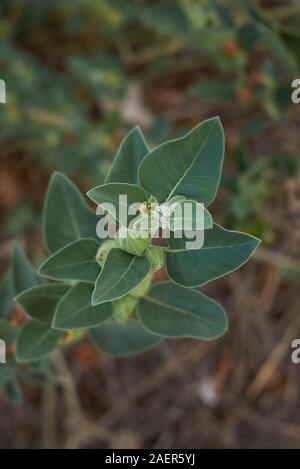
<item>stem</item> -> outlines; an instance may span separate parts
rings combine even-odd
[[[44,449],[56,449],[56,385],[52,383],[47,383],[43,388],[42,404],[43,424],[43,440],[42,445]]]
[[[56,353],[54,357],[54,367],[59,375],[61,384],[63,388],[68,412],[70,418],[82,418],[82,411],[80,401],[77,393],[76,386],[73,376],[70,371],[67,365],[63,352],[59,350]]]
[[[68,413],[67,417],[67,421],[69,432],[66,439],[65,448],[71,448],[75,449],[80,447],[80,445],[95,438],[110,443],[113,438],[113,433],[102,426],[89,421],[82,408],[78,395],[75,381],[72,374],[69,369],[66,361],[63,352],[60,350],[56,352],[54,360],[54,366],[61,379],[61,384],[63,388]]]

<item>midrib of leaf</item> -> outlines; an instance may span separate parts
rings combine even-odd
[[[177,312],[182,313],[186,315],[189,315],[205,322],[211,325],[215,325],[215,323],[206,318],[204,318],[192,312],[169,304],[159,300],[153,298],[148,296],[143,297],[148,301],[168,309],[171,309]]]
[[[71,319],[73,319],[77,316],[83,311],[87,309],[87,308],[91,306],[90,302],[87,302],[85,305],[80,308],[81,309],[76,310],[75,314],[72,315],[67,318],[64,319],[66,320],[60,321],[55,321],[56,324],[63,324],[67,322]]]
[[[178,181],[177,183],[173,188],[167,199],[167,201],[171,199],[174,193],[182,182],[200,155],[209,138],[212,131],[215,125],[215,122],[210,129],[207,136],[201,146],[198,152],[195,156],[193,160],[186,170],[185,171],[183,175]]]
[[[58,299],[62,296],[60,295],[53,295],[55,294],[51,295],[37,294],[38,295],[34,295],[34,298],[53,299],[57,299],[58,297]]]
[[[41,337],[31,346],[33,347],[29,347],[29,351],[31,355],[32,353],[32,351],[36,350],[41,343],[48,338],[46,337],[49,336],[50,336],[52,332],[51,328],[50,330],[49,328],[45,333],[41,335]]]
[[[59,270],[67,268],[81,265],[86,264],[93,264],[95,261],[95,263],[97,262],[93,259],[90,260],[82,261],[74,263],[68,264],[63,265],[65,266],[58,266],[50,268],[50,270]],[[49,270],[46,269],[44,272],[47,273]]]
[[[212,246],[207,247],[203,247],[197,250],[189,249],[166,249],[165,252],[168,253],[175,253],[188,252],[195,251],[212,250],[228,248],[242,247],[252,244],[249,242],[244,242],[246,243],[242,243],[230,245]]]

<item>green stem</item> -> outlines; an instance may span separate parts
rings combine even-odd
[[[44,449],[56,449],[56,386],[52,383],[47,383],[43,388],[42,404],[43,424],[43,441],[42,445]]]

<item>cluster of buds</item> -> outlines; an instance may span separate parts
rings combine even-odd
[[[159,228],[165,229],[170,227],[170,220],[172,216],[175,213],[177,206],[185,200],[185,197],[181,196],[176,196],[169,201],[164,203],[160,204],[152,197],[147,201],[142,203],[139,208],[140,216],[136,218],[135,224],[135,228],[142,230],[147,230],[151,233],[152,237]]]

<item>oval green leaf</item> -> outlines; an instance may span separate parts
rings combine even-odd
[[[161,202],[168,200],[177,195],[182,195],[208,205],[214,200],[219,184],[224,156],[224,132],[219,118],[215,117],[204,121],[183,137],[178,139],[166,142],[157,147],[144,158],[139,168],[139,179],[144,189],[153,195]]]
[[[96,306],[91,306],[91,299],[93,291],[93,286],[86,283],[81,283],[70,289],[70,290],[61,300],[57,306],[52,326],[53,328],[62,330],[86,328],[91,328],[97,326],[110,318],[113,312],[111,303],[106,303]]]
[[[69,287],[65,285],[40,285],[31,288],[19,294],[16,298],[16,300],[29,316],[39,322],[46,325],[51,325],[56,307],[61,298],[66,294],[69,289]]]
[[[219,304],[205,295],[197,291],[192,291],[175,285],[170,282],[165,282],[153,286],[151,290],[139,305],[139,313],[140,319],[145,328],[155,333],[166,337],[177,338],[187,337],[206,340],[211,340],[221,336],[226,332],[228,325],[225,311]]]
[[[16,357],[19,362],[27,362],[36,361],[50,354],[56,347],[60,338],[61,338],[65,332],[51,329],[49,326],[40,323],[33,320],[29,320],[24,325],[18,337],[17,342]]]
[[[96,238],[96,226],[98,219],[96,215],[87,204],[77,187],[62,173],[55,172],[51,178],[47,192],[44,209],[43,228],[45,243],[50,252],[55,252],[74,241],[83,238]]]
[[[50,279],[59,280],[74,280],[90,282],[94,283],[100,271],[100,267],[96,261],[96,256],[100,245],[96,240],[90,239],[80,239],[62,248],[47,259],[41,266],[39,270],[39,274]]]
[[[202,248],[197,250],[185,250],[186,239],[173,238],[168,240],[168,244],[172,250],[179,250],[179,252],[170,252],[166,251],[167,267],[167,271],[170,278],[180,285],[187,287],[196,287],[204,284],[221,277],[235,270],[244,265],[254,252],[260,242],[260,240],[250,235],[240,232],[228,230],[214,223],[213,228],[204,232],[204,244]]]
[[[162,338],[146,330],[136,321],[130,321],[125,324],[121,324],[114,322],[106,323],[90,331],[94,343],[98,348],[110,355],[117,357],[124,357],[129,356],[147,351],[161,342]]]
[[[125,137],[121,143],[113,162],[110,170],[105,182],[108,183],[125,183],[138,184],[138,178],[137,174],[139,165],[149,151],[143,135],[140,128],[137,126],[130,131]]]
[[[121,298],[129,293],[139,285],[150,272],[151,268],[151,262],[145,257],[138,257],[125,252],[119,249],[111,249],[108,254],[102,270],[97,278],[94,291],[92,297],[92,304],[93,306],[110,301]]]
[[[110,183],[93,188],[87,193],[88,197],[100,206],[105,206],[105,210],[111,215],[113,219],[117,221],[124,226],[128,226],[129,222],[138,216],[138,209],[141,203],[147,200],[147,193],[139,186],[134,184],[120,183]],[[129,207],[131,207],[135,210],[129,214]]]

